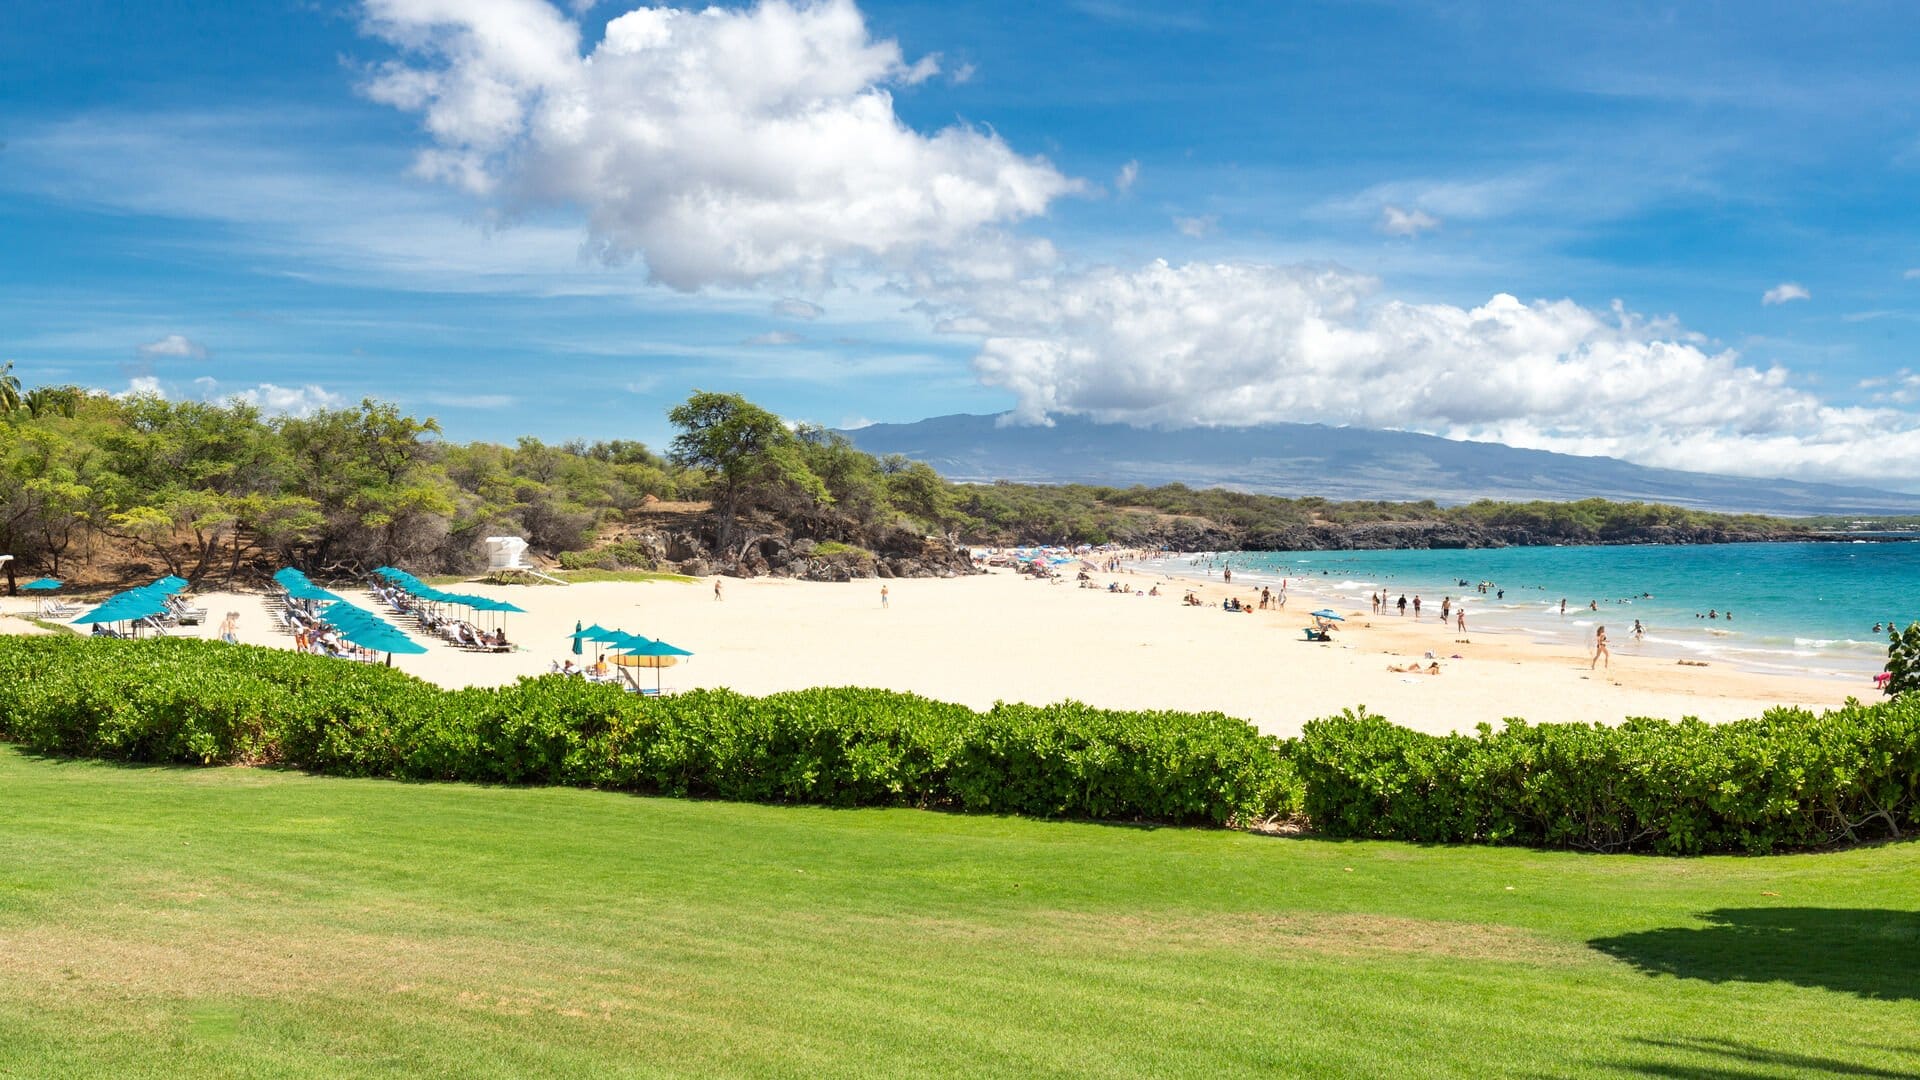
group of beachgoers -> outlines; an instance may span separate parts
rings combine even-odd
[[[1377,615],[1385,611],[1393,611],[1403,618],[1410,609],[1416,622],[1421,616],[1423,605],[1422,598],[1416,593],[1410,601],[1404,593],[1394,601],[1384,591],[1369,594],[1373,613]],[[1444,629],[1451,621],[1457,633],[1466,633],[1468,629],[1467,614],[1464,603],[1457,603],[1451,595],[1443,597],[1439,611],[1439,623]]]
[[[486,652],[508,652],[514,647],[508,639],[503,626],[492,630],[482,629],[467,621],[440,615],[398,586],[376,582],[368,586],[373,595],[397,614],[413,618],[422,631],[439,637],[458,648]]]
[[[306,608],[303,603],[289,598],[280,613],[280,620],[293,639],[295,651],[308,654],[368,663],[376,662],[379,654],[344,640],[339,630]],[[237,614],[231,614],[223,627],[230,629],[237,624]]]
[[[551,663],[550,673],[573,677],[578,677],[590,682],[609,683],[621,683],[620,676],[608,662],[604,654],[598,654],[592,664],[578,664],[571,658]]]

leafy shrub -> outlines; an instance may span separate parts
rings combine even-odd
[[[654,560],[637,540],[626,539],[607,544],[590,550],[561,552],[557,558],[561,568],[569,570],[595,569],[610,570],[632,569],[651,570],[655,565]]]
[[[861,547],[837,541],[825,541],[817,544],[813,552],[813,556],[825,559],[843,560],[853,562],[870,562],[876,558],[873,552]]]
[[[1482,725],[1475,735],[1422,735],[1361,711],[1309,722],[1300,740],[1283,742],[1225,715],[1103,710],[1072,702],[1042,707],[1001,703],[984,713],[907,694],[855,688],[813,689],[754,698],[719,689],[648,700],[580,680],[546,676],[495,689],[444,690],[398,672],[276,650],[199,642],[0,637],[0,736],[46,752],[133,761],[192,763],[275,763],[342,775],[592,787],[661,795],[850,806],[898,805],[1039,816],[1242,824],[1304,815],[1324,834],[1431,842],[1517,843],[1607,852],[1767,852],[1905,835],[1920,826],[1920,694],[1816,714],[1791,708],[1726,725],[1635,719],[1620,725]]]
[[[595,787],[665,795],[850,806],[901,805],[1040,815],[1225,823],[1294,816],[1300,796],[1281,742],[1223,715],[1110,712],[1072,703],[1044,708],[1002,705],[987,713],[906,694],[851,688],[805,690],[756,698],[705,689],[665,699],[644,699],[576,679],[546,676],[495,689],[444,690],[398,672],[276,650],[183,640],[129,642],[67,638],[0,639],[0,735],[46,752],[154,762],[283,764],[340,775]]]
[[[1482,724],[1476,736],[1432,736],[1401,729],[1363,713],[1309,722],[1293,756],[1305,787],[1304,810],[1316,828],[1329,834],[1423,841],[1520,843],[1608,852],[1644,850],[1677,855],[1731,850],[1758,853],[1901,835],[1920,825],[1920,698],[1868,706],[1855,702],[1818,716],[1801,709],[1775,709],[1758,718],[1725,724],[1634,719],[1619,725],[1531,725],[1512,719],[1498,732]]]
[[[1889,647],[1886,668],[1889,678],[1882,688],[1888,697],[1897,697],[1920,689],[1920,623],[1911,624],[1903,632],[1890,623],[1888,627]]]

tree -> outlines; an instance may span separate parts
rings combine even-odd
[[[1886,668],[1891,676],[1882,689],[1890,697],[1896,697],[1912,691],[1920,690],[1920,623],[1913,623],[1904,632],[1890,624],[1888,629],[1890,641]]]
[[[20,411],[22,404],[20,379],[13,373],[13,362],[9,361],[0,366],[0,415],[11,416]]]
[[[778,416],[746,401],[741,395],[697,391],[685,402],[671,410],[668,418],[681,432],[672,440],[671,457],[677,465],[705,469],[713,474],[721,511],[719,547],[724,550],[731,540],[737,513],[745,500],[764,487],[789,485],[824,497],[822,481],[809,470],[798,451],[798,443]]]
[[[888,486],[893,503],[903,511],[944,534],[960,515],[956,509],[957,499],[952,487],[930,466],[923,462],[910,462],[888,476]]]
[[[426,437],[440,432],[437,422],[402,415],[396,406],[366,398],[357,409],[323,410],[308,417],[279,420],[278,430],[295,465],[294,492],[314,500],[326,521],[312,554],[315,568],[365,569],[379,563],[414,561],[443,552],[456,506],[454,485],[437,461],[439,446]]]

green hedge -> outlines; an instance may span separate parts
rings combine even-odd
[[[816,689],[753,698],[718,689],[647,699],[573,678],[539,677],[496,689],[443,690],[399,672],[277,650],[188,640],[124,641],[16,637],[0,639],[0,735],[45,752],[147,762],[280,764],[340,775],[594,787],[664,795],[849,806],[902,805],[1047,816],[1243,824],[1297,814],[1300,792],[1280,741],[1226,715],[1106,711],[1068,703],[1041,708],[1004,704],[984,713],[911,695],[864,689]]]
[[[852,806],[899,805],[1039,816],[1244,824],[1302,815],[1323,835],[1437,842],[1515,843],[1609,852],[1767,852],[1900,836],[1920,828],[1920,695],[1817,714],[1791,708],[1724,725],[1634,719],[1620,725],[1482,725],[1477,735],[1425,736],[1363,712],[1308,722],[1300,740],[1278,740],[1226,715],[1101,710],[1070,702],[1042,707],[1002,704],[984,712],[904,694],[851,688],[807,690],[753,698],[718,689],[647,699],[570,678],[525,679],[506,688],[447,691],[395,671],[275,650],[181,640],[129,642],[61,637],[0,637],[0,736],[46,752],[146,762],[279,764],[340,775],[593,787],[663,795]]]
[[[1500,732],[1481,724],[1477,736],[1419,734],[1362,713],[1309,722],[1292,753],[1306,790],[1303,809],[1317,830],[1333,835],[1438,842],[1516,843],[1607,852],[1638,851],[1678,854],[1737,851],[1760,853],[1906,835],[1920,826],[1920,695],[1868,706],[1853,702],[1821,715],[1787,707],[1732,724],[1632,719],[1620,725],[1533,725],[1511,719]]]

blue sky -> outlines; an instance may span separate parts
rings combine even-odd
[[[631,16],[624,0],[571,6],[524,0],[107,4],[14,0],[0,9],[0,351],[28,380],[254,400],[290,411],[375,395],[439,417],[452,438],[666,437],[664,410],[694,387],[737,390],[791,417],[836,424],[1012,409],[1026,423],[1070,411],[1147,425],[1305,420],[1406,428],[1688,467],[1920,486],[1920,78],[1910,62],[1920,14],[1912,5],[1332,3],[1158,6],[1122,0],[1043,5],[868,3],[732,8],[702,17]]]

